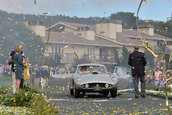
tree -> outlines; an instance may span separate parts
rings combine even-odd
[[[145,53],[145,57],[147,61],[147,66],[151,68],[155,67],[154,66],[154,57],[149,51],[145,50],[144,53]]]
[[[136,29],[136,16],[135,18],[134,13],[128,12],[119,12],[115,14],[113,13],[112,15],[111,13],[110,20],[121,20],[122,21],[122,25],[124,29],[125,28],[128,29],[132,27],[134,29]]]
[[[128,50],[125,46],[123,46],[122,51],[122,57],[121,62],[121,66],[129,67],[128,63],[128,59],[130,52]]]
[[[22,48],[24,52],[25,56],[29,58],[31,64],[35,64],[40,62],[42,55],[43,57],[44,45],[40,37],[38,36],[37,36],[28,29],[26,28],[24,24],[17,23],[19,24],[11,23],[1,23],[0,28],[0,63],[4,64],[5,62],[8,58],[10,52],[14,49],[16,45],[22,45]]]

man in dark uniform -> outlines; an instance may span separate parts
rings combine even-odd
[[[134,46],[134,52],[129,55],[128,64],[131,66],[132,70],[132,74],[134,87],[135,93],[135,98],[138,98],[139,97],[138,82],[139,84],[138,78],[140,78],[141,84],[141,96],[144,97],[145,97],[145,89],[146,87],[145,78],[144,74],[145,76],[145,65],[147,64],[144,54],[145,53],[139,52],[139,48],[136,44],[136,46]]]
[[[7,62],[7,65],[11,65],[12,74],[13,84],[13,94],[17,93],[16,92],[16,81],[15,76],[14,63],[14,59],[15,51],[13,50],[10,54],[11,60]]]

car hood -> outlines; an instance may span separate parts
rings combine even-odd
[[[114,82],[112,80],[110,75],[108,74],[81,74],[79,75],[78,75],[74,78],[80,78],[80,82],[81,84],[90,83],[109,83],[114,84]]]
[[[68,74],[56,74],[51,76],[54,78],[69,78],[73,76],[69,74]]]

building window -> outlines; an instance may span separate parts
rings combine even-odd
[[[89,55],[89,47],[87,50],[87,54]]]
[[[93,55],[95,55],[95,48],[93,48]]]
[[[92,48],[90,48],[90,55],[92,55]]]

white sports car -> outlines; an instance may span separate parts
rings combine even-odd
[[[117,78],[113,77],[109,72],[108,74],[106,67],[104,65],[100,64],[80,64],[79,66],[78,64],[75,74],[73,74],[72,85],[70,87],[70,94],[77,98],[77,97],[84,96],[85,93],[88,92],[98,92],[105,95],[106,97],[109,93],[109,92],[111,93],[111,97],[116,97],[117,93]]]

